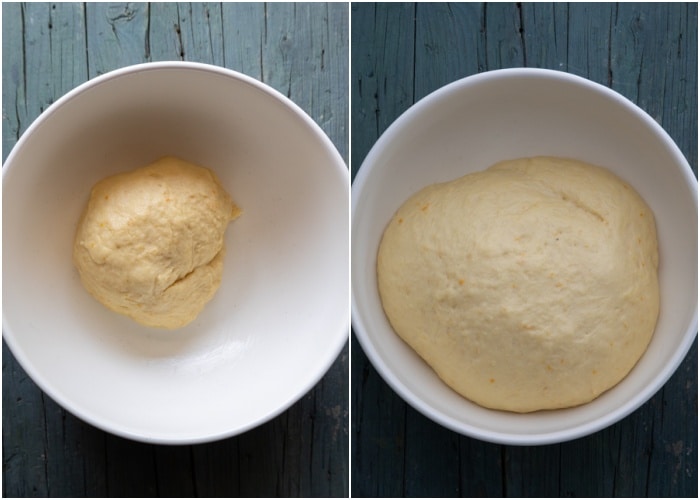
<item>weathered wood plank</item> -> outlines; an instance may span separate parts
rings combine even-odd
[[[349,347],[345,346],[339,357],[338,369],[332,369],[320,382],[315,391],[308,395],[313,396],[312,429],[308,444],[310,449],[308,482],[306,487],[301,489],[298,496],[313,497],[329,497],[341,492],[349,492],[349,477],[350,473],[349,454],[349,409],[348,405],[349,383]],[[302,455],[300,463],[305,463],[306,457]],[[291,470],[287,477],[294,477]]]
[[[486,69],[495,69],[524,66],[527,62],[526,49],[523,44],[523,37],[520,28],[521,24],[519,4],[505,3],[486,3],[483,8],[484,41],[485,49],[485,63]]]
[[[45,427],[45,452],[47,457],[45,466],[47,487],[49,496],[67,497],[79,493],[84,494],[86,486],[85,467],[86,456],[84,452],[82,440],[82,430],[86,425],[68,413],[44,395]],[[101,449],[97,452],[101,454],[105,451]]]
[[[2,158],[4,163],[11,149],[18,139],[26,126],[25,69],[25,56],[23,32],[24,28],[22,4],[17,3],[2,3],[2,46],[5,54],[10,54],[14,56],[3,58],[2,85],[3,90],[2,103]]]
[[[408,406],[389,388],[369,362],[356,339],[351,342],[353,380],[352,384],[352,451],[353,455],[351,481],[351,489],[353,496],[364,497],[399,497],[404,496],[405,465],[404,461],[406,440],[406,413]]]
[[[684,150],[685,155],[697,174],[697,139],[697,106],[690,105],[697,94],[697,44],[687,40],[697,40],[697,4],[672,3],[662,9],[656,8],[654,4],[622,4],[618,7],[612,40],[615,57],[611,57],[612,87],[636,103],[662,125]],[[695,25],[687,20],[696,19]],[[633,60],[635,67],[629,67]]]
[[[155,446],[154,451],[155,455],[154,459],[155,465],[156,489],[158,496],[171,498],[178,497],[186,497],[191,498],[196,496],[195,478],[193,476],[193,454],[191,446],[173,446],[167,447]]]
[[[84,33],[84,20],[81,4],[28,4],[12,3],[3,5],[3,47],[6,54],[13,54],[3,63],[3,86],[16,95],[3,95],[3,161],[10,149],[29,124],[30,118],[39,114],[56,99],[85,79],[87,74]],[[26,93],[34,97],[30,100],[26,99]]]
[[[327,31],[324,36],[327,48],[323,55],[322,71],[325,75],[326,87],[329,93],[328,97],[324,98],[324,94],[319,94],[317,101],[321,103],[327,99],[332,104],[324,107],[322,116],[313,116],[330,138],[338,138],[334,143],[345,163],[349,164],[349,132],[350,103],[349,98],[349,36],[349,6],[341,4],[326,4]],[[348,376],[345,380],[349,382]]]
[[[148,8],[149,18],[147,36],[144,42],[145,46],[145,56],[150,62],[184,60],[185,55],[181,33],[180,21],[178,12],[179,8],[179,4],[174,2],[157,2],[149,4]]]
[[[200,3],[176,3],[179,20],[179,33],[182,44],[181,56],[186,60],[194,61],[223,66],[224,62],[222,13],[220,3],[204,2]]]
[[[655,419],[650,430],[653,440],[653,445],[649,451],[649,476],[648,487],[645,493],[647,497],[698,497],[698,421],[697,408],[698,388],[697,375],[698,365],[697,340],[686,359],[671,379],[654,399],[659,408],[659,418]]]
[[[646,497],[648,478],[648,470],[646,466],[652,444],[650,430],[651,425],[656,417],[655,410],[655,399],[648,403],[620,423],[610,428],[610,437],[608,447],[614,470],[614,482],[610,496],[623,497]]]
[[[611,81],[610,66],[610,60],[613,55],[610,48],[612,16],[617,5],[610,3],[571,3],[568,9],[567,23],[568,27],[567,44],[567,58],[566,71],[573,74],[584,77],[596,82],[609,86]]]
[[[22,16],[24,48],[24,61],[25,69],[23,73],[24,79],[23,83],[26,97],[25,106],[27,117],[37,116],[53,102],[57,96],[53,92],[53,84],[50,72],[40,70],[51,66],[51,45],[49,23],[50,6],[43,3],[22,4]]]
[[[405,476],[405,485],[404,496],[409,497],[427,497],[434,498],[448,496],[460,496],[460,440],[459,435],[440,426],[432,424],[421,414],[411,408],[406,414],[406,435],[404,472]],[[431,457],[431,467],[424,467],[425,457]]]
[[[240,439],[228,439],[211,443],[192,446],[192,476],[194,484],[195,497],[235,497],[240,496],[240,485],[241,480],[239,462],[239,446]]]
[[[2,428],[3,438],[2,442],[3,468],[3,496],[32,497],[48,496],[45,441],[46,436],[43,394],[35,388],[33,383],[15,361],[5,343],[3,341],[3,365],[2,374],[3,386],[2,403],[3,423]]]
[[[299,495],[301,491],[308,488],[308,480],[311,472],[301,465],[309,462],[311,435],[313,430],[306,420],[313,419],[313,413],[307,411],[314,405],[313,394],[308,394],[280,419],[252,431],[241,437],[239,448],[240,472],[247,480],[241,491],[241,496],[249,496],[256,491],[264,496]]]
[[[51,3],[49,13],[49,33],[51,56],[50,75],[52,75],[53,95],[59,97],[71,90],[78,84],[86,80],[88,76],[87,63],[85,12],[82,3]]]
[[[563,70],[567,69],[568,39],[568,4],[559,2],[543,4],[528,3],[521,3],[520,20],[521,35],[526,51],[526,62],[527,66]]]
[[[469,438],[465,436],[460,436],[459,445],[460,464],[459,473],[459,496],[468,497],[496,497],[503,496],[505,486],[503,482],[503,450],[501,446],[491,443]]]
[[[259,80],[263,79],[262,62],[262,57],[261,53],[266,32],[266,3],[230,3],[223,3],[222,10],[223,23],[226,28],[223,35],[225,66],[253,77]]]
[[[353,112],[352,121],[353,133],[353,171],[356,171],[372,145],[385,129],[404,111],[414,102],[414,74],[413,69],[415,4],[393,3],[389,4],[352,4],[353,17],[352,36],[354,47],[353,54],[353,83],[352,88]]]
[[[376,63],[377,73],[382,72],[383,78],[378,80],[377,93],[377,120],[376,129],[379,135],[403,112],[415,101],[415,91],[414,86],[415,74],[413,60],[415,56],[415,29],[413,25],[415,18],[415,4],[390,4],[383,8],[377,10],[374,28],[376,35],[384,38]]]
[[[352,73],[350,91],[352,104],[351,117],[352,140],[351,145],[351,177],[354,178],[363,160],[378,137],[378,133],[376,124],[378,87],[375,73],[377,44],[373,25],[375,5],[371,3],[364,4],[352,3],[351,7]]]
[[[562,444],[559,448],[559,482],[557,495],[566,496],[608,497],[614,495],[615,465],[610,448],[613,442],[610,427],[587,438],[573,440]]]
[[[87,35],[88,69],[88,76],[91,78],[123,66],[145,62],[147,53],[146,35],[149,22],[148,5],[144,3],[85,3],[85,12]]]
[[[485,8],[480,3],[455,3],[451,4],[418,4],[416,18],[416,45],[415,66],[422,69],[415,76],[415,96],[416,100],[441,87],[455,80],[482,70],[486,66],[484,50],[478,50],[484,47],[484,32],[483,25]],[[434,22],[443,19],[448,22]]]
[[[523,447],[503,446],[503,468],[504,496],[515,497],[526,497],[533,496],[541,498],[546,497],[560,497],[560,457],[561,450],[559,445],[547,445],[549,446]],[[587,474],[587,471],[581,471],[582,474]]]
[[[158,489],[157,470],[154,445],[136,442],[109,434],[105,434],[105,443],[106,471],[105,483],[108,496],[117,497],[129,497],[133,498],[158,496]]]

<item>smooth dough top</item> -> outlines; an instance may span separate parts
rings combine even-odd
[[[192,321],[212,297],[220,285],[223,267],[224,235],[227,225],[241,213],[211,170],[173,157],[166,157],[142,168],[109,177],[99,182],[93,187],[90,198],[79,223],[74,243],[73,259],[84,286],[93,296],[110,309],[128,316],[145,325],[172,329],[181,327]]]
[[[395,331],[459,394],[485,407],[520,412],[570,407],[589,402],[622,380],[642,356],[654,332],[659,309],[657,240],[653,212],[630,186],[605,169],[567,159],[540,157],[501,162],[486,170],[423,189],[403,204],[386,227],[378,252],[377,277],[383,308]]]

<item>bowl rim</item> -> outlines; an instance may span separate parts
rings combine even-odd
[[[60,390],[44,379],[40,369],[32,361],[18,339],[14,328],[9,325],[4,309],[2,315],[2,337],[8,348],[21,367],[39,389],[65,410],[94,427],[117,436],[145,443],[163,445],[186,445],[212,442],[242,434],[275,418],[299,401],[322,380],[348,343],[351,326],[349,301],[350,295],[348,288],[347,317],[342,321],[343,327],[332,333],[337,337],[333,346],[328,351],[332,354],[319,365],[319,370],[290,395],[274,410],[246,424],[228,430],[213,432],[196,431],[178,436],[150,435],[121,425],[110,419],[102,419],[91,410],[76,404]],[[332,141],[318,123],[295,102],[271,86],[255,78],[234,70],[212,64],[188,61],[159,61],[133,64],[114,69],[84,81],[57,99],[33,120],[15,143],[2,166],[2,191],[6,191],[7,179],[19,168],[15,164],[15,158],[30,139],[34,131],[59,109],[88,90],[115,79],[145,72],[165,70],[187,70],[207,73],[234,79],[252,87],[279,102],[308,128],[333,160],[326,167],[336,169],[337,178],[343,182],[348,191],[350,187],[350,173],[347,164]],[[350,218],[350,200],[348,195],[348,229]]]
[[[311,128],[321,139],[326,147],[336,156],[336,160],[348,170],[344,160],[331,140],[317,123],[296,103],[275,88],[255,78],[235,70],[213,64],[190,61],[170,60],[172,61],[161,61],[137,63],[117,68],[91,78],[79,84],[61,96],[52,103],[31,122],[13,146],[2,166],[2,179],[12,170],[13,160],[17,153],[32,134],[34,130],[40,126],[43,121],[66,103],[89,89],[111,80],[141,72],[176,69],[198,71],[216,74],[238,80],[262,92],[279,101],[289,108]]]
[[[642,391],[638,392],[623,405],[602,416],[564,430],[534,434],[521,434],[487,430],[460,421],[434,409],[415,394],[390,370],[375,347],[363,312],[358,308],[357,291],[351,275],[351,322],[352,330],[361,347],[375,369],[386,383],[408,404],[429,419],[457,433],[493,443],[509,445],[544,445],[564,442],[592,434],[616,423],[636,410],[656,394],[671,377],[686,357],[697,335],[698,327],[698,311],[697,304],[680,343],[673,354],[672,362],[667,364]],[[616,91],[586,78],[562,71],[542,68],[507,68],[481,72],[456,80],[434,90],[411,105],[390,124],[374,144],[362,162],[352,183],[351,200],[351,230],[354,235],[365,187],[371,182],[373,172],[381,167],[381,163],[377,162],[383,152],[410,123],[437,102],[449,97],[453,91],[476,84],[484,84],[490,81],[524,77],[553,80],[566,85],[582,86],[612,100],[637,118],[668,146],[675,159],[676,170],[683,178],[697,209],[698,182],[686,158],[664,128],[643,110],[627,98]],[[351,241],[351,256],[355,245],[353,237]]]

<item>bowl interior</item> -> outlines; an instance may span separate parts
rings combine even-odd
[[[385,132],[365,160],[353,185],[352,244],[353,327],[362,345],[378,371],[409,403],[436,421],[459,432],[492,441],[516,444],[536,444],[570,439],[598,430],[631,412],[653,394],[666,381],[684,357],[697,331],[697,191],[695,178],[678,148],[656,123],[622,97],[588,81],[562,73],[543,70],[504,70],[481,74],[446,86],[413,106]],[[655,213],[660,244],[661,311],[655,334],[649,349],[627,378],[593,402],[574,408],[521,415],[484,409],[460,397],[443,384],[433,371],[393,332],[383,312],[376,286],[376,252],[385,226],[396,209],[412,194],[428,184],[455,179],[470,172],[482,170],[501,160],[538,155],[569,157],[608,167],[638,190]]]
[[[37,120],[19,142],[6,163],[3,181],[4,335],[21,364],[44,390],[69,410],[100,427],[128,437],[157,442],[195,442],[235,434],[273,417],[297,400],[321,378],[348,339],[348,175],[345,164],[327,137],[299,108],[269,88],[233,72],[196,65],[156,64],[115,72],[72,91]],[[164,155],[173,155],[213,169],[244,214],[228,227],[223,281],[217,294],[193,323],[175,332],[144,327],[103,307],[84,290],[71,260],[72,242],[78,219],[94,183],[110,174],[142,166]]]

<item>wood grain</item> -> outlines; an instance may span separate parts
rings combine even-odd
[[[512,67],[540,67],[570,72],[611,87],[639,105],[664,127],[682,150],[697,177],[697,4],[681,3],[466,3],[352,3],[351,8],[352,155],[351,172],[355,175],[368,151],[384,130],[414,102],[447,83],[481,71]],[[697,340],[674,377],[647,403],[619,423],[590,436],[561,444],[536,447],[503,446],[478,441],[446,430],[419,414],[402,400],[381,380],[354,337],[351,344],[352,426],[352,491],[354,496],[681,496],[697,497]]]
[[[348,162],[348,4],[186,3],[162,3],[3,3],[2,8],[3,73],[2,153],[4,161],[15,143],[35,118],[60,96],[88,79],[126,65],[153,61],[182,60],[210,63],[236,70],[261,80],[291,98],[321,126]],[[107,434],[79,420],[53,402],[30,380],[3,342],[3,496],[167,496],[348,496],[349,348],[344,349],[325,377],[302,399],[277,418],[242,435],[214,443],[172,447],[138,443]]]

